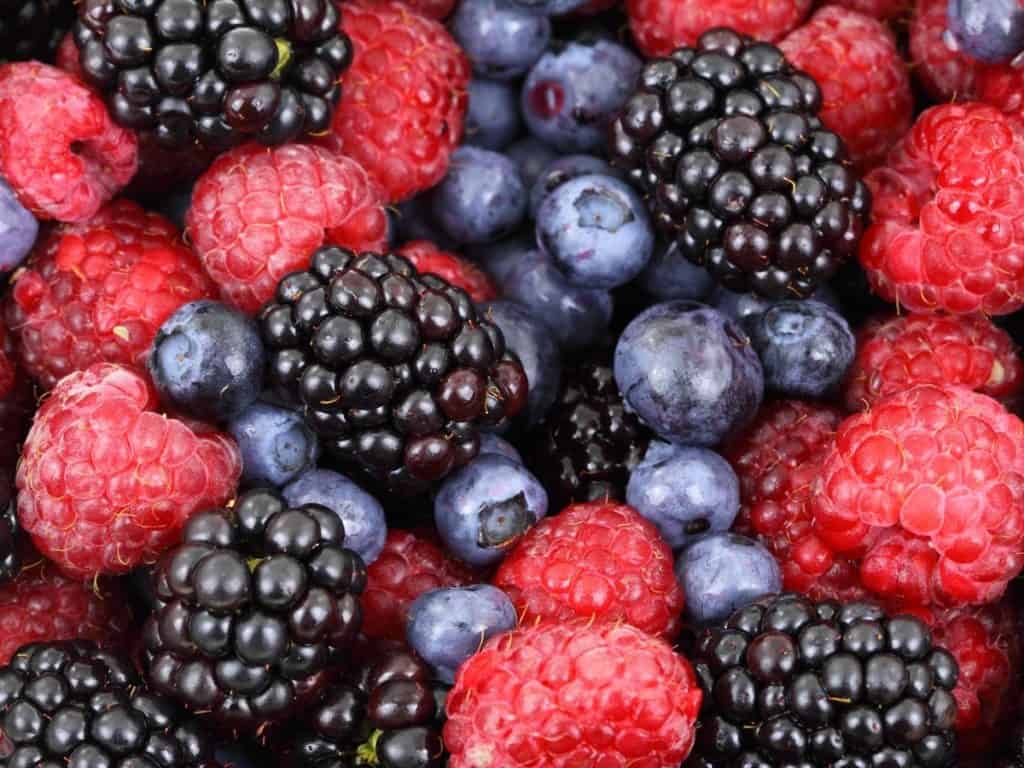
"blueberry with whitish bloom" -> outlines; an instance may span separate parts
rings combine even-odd
[[[508,83],[478,77],[474,77],[468,87],[468,106],[465,118],[464,133],[464,144],[497,151],[501,150],[519,136],[522,131],[522,125],[517,102],[518,94],[516,88]]]
[[[676,299],[704,301],[714,289],[714,278],[702,267],[693,263],[681,253],[675,240],[667,245],[663,244],[656,245],[652,257],[638,278],[637,283],[647,295],[659,301],[666,301]]]
[[[738,293],[717,285],[706,298],[707,303],[738,322],[743,321],[751,315],[762,313],[770,307],[786,299],[771,299],[752,293]],[[809,298],[827,305],[837,310],[841,309],[839,299],[834,290],[827,284],[820,285]]]
[[[514,142],[505,149],[504,153],[516,166],[519,170],[525,185],[531,187],[546,167],[560,156],[558,152],[539,139],[533,136],[528,136]]]
[[[484,432],[480,434],[480,442],[479,455],[492,454],[502,456],[518,463],[522,464],[523,462],[520,452],[513,445],[503,438],[492,433]]]
[[[453,153],[447,175],[431,193],[431,209],[436,220],[446,234],[458,243],[482,243],[497,240],[514,232],[525,218],[527,205],[527,190],[516,165],[503,154],[471,146],[461,146]]]
[[[597,174],[616,177],[617,172],[607,161],[597,156],[585,154],[572,154],[559,157],[546,166],[531,186],[529,208],[531,217],[535,219],[542,203],[549,194],[566,182],[579,176],[590,174]]]
[[[267,402],[257,401],[228,423],[228,429],[238,444],[242,457],[242,482],[251,486],[267,484],[277,487],[285,485],[306,470],[315,467],[320,451],[317,435],[309,428],[300,412]]]
[[[12,270],[19,266],[32,249],[38,235],[39,225],[35,217],[23,207],[10,187],[0,177],[0,273]]]
[[[499,287],[505,284],[511,274],[522,264],[531,259],[541,258],[537,255],[539,250],[532,232],[523,232],[496,242],[470,246],[465,251],[466,256],[480,265],[494,280]]]
[[[551,21],[544,16],[530,11],[509,0],[461,0],[452,18],[451,25],[452,35],[468,56],[476,74],[493,79],[510,80],[525,74],[547,49],[551,34]]]

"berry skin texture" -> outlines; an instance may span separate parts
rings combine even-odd
[[[962,387],[922,385],[896,394],[875,404],[869,411],[847,418],[837,430],[835,442],[825,457],[813,485],[815,530],[833,550],[861,558],[860,572],[863,585],[883,598],[911,605],[988,603],[997,600],[1024,564],[1024,424],[995,400]]]
[[[86,221],[130,181],[138,167],[138,143],[134,133],[118,126],[112,121],[102,100],[77,79],[57,68],[35,62],[19,62],[0,66],[0,173],[11,185],[22,203],[38,218],[69,222]]]
[[[974,98],[978,76],[985,69],[983,64],[969,57],[963,52],[950,47],[946,41],[948,0],[917,0],[909,29],[909,43],[911,58],[911,69],[929,94],[939,102],[953,100],[962,101]]]
[[[240,454],[233,439],[222,433],[193,431],[187,424],[156,412],[157,396],[148,379],[140,372],[114,364],[99,364],[63,378],[39,409],[25,443],[16,478],[19,521],[41,552],[69,575],[86,578],[102,573],[121,574],[154,559],[177,539],[186,520],[198,510],[228,501],[234,494],[241,470]]]
[[[693,746],[696,719],[702,696],[689,663],[663,642],[629,625],[573,623],[526,626],[494,639],[460,668],[455,685],[447,699],[448,720],[444,730],[444,741],[451,753],[449,768],[511,768],[542,765],[546,768],[568,768],[572,766],[625,766],[647,768],[678,765]]]
[[[52,388],[63,376],[102,361],[143,368],[151,344],[161,324],[184,303],[214,296],[215,288],[193,252],[183,242],[179,232],[170,221],[125,199],[109,204],[87,222],[62,226],[52,231],[39,245],[15,280],[6,306],[6,319],[11,330],[18,338],[20,360],[26,371],[44,387]]]
[[[955,314],[1008,314],[1024,305],[1024,243],[1019,232],[1024,221],[1024,126],[990,106],[972,103],[935,106],[920,115],[911,131],[890,154],[885,164],[865,178],[874,196],[874,218],[861,243],[860,258],[873,290],[885,299],[913,312],[945,311]]]
[[[437,184],[446,173],[450,155],[460,142],[468,101],[467,90],[471,72],[468,59],[441,24],[412,10],[401,2],[346,3],[342,25],[354,44],[355,58],[345,77],[342,100],[334,116],[331,133],[325,140],[327,145],[357,160],[380,186],[388,202],[397,203]]]
[[[823,104],[820,116],[824,124],[843,138],[852,157],[863,171],[882,162],[888,150],[902,138],[912,123],[913,102],[907,68],[897,48],[895,37],[883,23],[855,11],[830,5],[816,12],[809,21],[789,34],[778,45],[792,64],[813,77],[822,90]]]
[[[557,516],[543,520],[518,542],[502,563],[493,582],[508,593],[520,614],[522,623],[540,620],[566,621],[574,617],[627,622],[650,634],[672,638],[678,630],[684,598],[673,572],[672,551],[653,524],[628,505],[600,501],[569,506]]]
[[[420,240],[406,243],[397,252],[404,257],[422,274],[435,274],[452,285],[465,291],[474,302],[484,302],[498,298],[498,291],[489,276],[473,263],[455,254],[442,250],[430,241]]]
[[[311,254],[323,244],[343,245],[357,250],[382,248],[386,241],[387,221],[378,190],[358,163],[317,146],[288,145],[271,149],[254,144],[249,144],[222,155],[196,183],[186,229],[196,251],[227,303],[251,314],[272,297],[278,281],[288,273],[307,267]]]
[[[829,0],[825,5],[847,8],[880,20],[898,20],[909,15],[913,0]]]

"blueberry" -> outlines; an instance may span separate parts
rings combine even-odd
[[[464,143],[490,150],[501,150],[521,134],[522,124],[517,102],[517,91],[513,86],[507,83],[475,77],[470,83],[468,89],[469,102],[465,120]]]
[[[433,216],[429,196],[424,194],[399,203],[397,209],[388,208],[394,214],[393,223],[393,230],[396,242],[400,244],[417,240],[429,240],[443,250],[457,250],[457,244],[438,225]]]
[[[766,595],[777,593],[782,589],[781,571],[777,562],[764,546],[746,537],[731,533],[724,532],[709,534],[696,540],[680,552],[675,565],[676,576],[685,594],[686,616],[690,622],[699,625],[723,621],[735,611]]]
[[[847,322],[838,312],[824,304],[810,300],[806,301],[783,301],[775,304],[762,313],[747,318],[743,324],[762,363],[766,388],[786,397],[822,397],[836,391],[855,355],[856,342]]]
[[[491,454],[502,456],[518,463],[522,464],[523,460],[520,453],[513,445],[503,438],[492,433],[486,432],[480,433],[480,442],[479,455]]]
[[[548,502],[545,490],[533,475],[521,464],[502,456],[486,454],[478,457],[446,479],[438,491],[434,503],[435,521],[440,535],[450,553],[470,565],[479,566],[493,565],[502,560],[509,548],[539,520],[546,515]]]
[[[587,0],[510,0],[512,4],[537,14],[541,14],[545,16],[561,16],[577,9],[586,4]]]
[[[463,662],[478,651],[488,639],[516,628],[517,612],[508,596],[497,587],[487,584],[437,589],[422,593],[410,607],[407,622],[407,639],[413,650],[430,665],[441,682],[452,684],[457,670]]]
[[[367,566],[373,563],[382,551],[387,533],[383,507],[376,499],[345,476],[333,471],[324,469],[310,469],[282,489],[283,496],[290,505],[319,504],[333,510],[343,522],[345,534],[345,546],[358,553]]]
[[[681,444],[713,447],[733,435],[752,420],[762,400],[764,385],[761,364],[746,335],[738,325],[711,307],[694,302],[672,301],[650,307],[632,320],[619,338],[614,355],[615,378],[627,406],[663,439]]]
[[[301,413],[258,400],[229,423],[228,430],[235,438],[241,452],[243,461],[242,480],[249,485],[269,484],[278,487],[287,484],[304,471],[315,466],[319,451],[319,443],[316,435],[306,424]]]
[[[638,279],[639,286],[650,296],[659,301],[665,301],[674,299],[697,300],[704,300],[714,287],[714,280],[708,271],[687,259],[679,250],[677,245],[674,241],[667,246],[657,244],[651,259]]]
[[[447,175],[431,194],[432,211],[443,231],[455,240],[462,243],[479,243],[497,240],[513,232],[524,219],[527,205],[527,191],[518,169],[511,160],[499,153],[470,146],[461,146],[453,154]]]
[[[568,181],[582,175],[597,174],[614,177],[618,173],[607,161],[594,155],[580,154],[572,154],[557,158],[546,167],[531,186],[529,208],[531,217],[535,219],[542,203],[549,194]]]
[[[216,301],[203,300],[185,304],[163,323],[154,340],[148,362],[148,367],[154,383],[162,398],[167,404],[195,418],[214,421],[231,419],[243,411],[258,398],[262,386],[265,355],[258,328],[253,319]]]
[[[495,79],[508,80],[524,75],[546,50],[551,36],[551,23],[545,16],[534,13],[508,0],[462,0],[452,19],[451,26],[452,33],[471,61],[476,74]]]
[[[558,49],[544,54],[531,69],[522,89],[522,110],[531,133],[562,152],[589,152],[604,147],[607,125],[632,92],[642,66],[640,60],[624,46],[608,40],[598,40],[588,44],[571,42]]]
[[[706,533],[726,531],[732,526],[740,507],[739,482],[730,464],[718,454],[705,448],[678,446],[660,441],[652,441],[640,463],[632,471],[627,488],[627,502],[658,527],[663,537],[674,550],[678,550],[698,536]]]
[[[535,137],[529,136],[515,142],[505,150],[506,156],[515,163],[520,172],[524,182],[528,187],[532,186],[536,180],[547,166],[559,157],[558,153],[546,144]]]
[[[751,293],[736,293],[720,286],[715,288],[707,298],[707,303],[715,307],[721,312],[737,322],[741,322],[751,315],[761,313],[778,302],[785,300],[767,298]],[[834,290],[827,285],[822,285],[814,292],[810,298],[828,305],[837,310],[841,309],[839,299]]]
[[[539,244],[549,253],[571,283],[584,287],[610,289],[625,284],[637,276],[650,260],[654,245],[654,230],[643,200],[631,186],[613,176],[583,175],[566,182],[547,195],[538,212],[536,229]]]
[[[16,269],[31,250],[38,235],[39,225],[34,216],[23,207],[11,189],[1,177],[0,180],[0,273]]]
[[[525,232],[497,242],[469,247],[466,251],[467,256],[478,263],[483,269],[489,273],[499,286],[505,283],[519,265],[530,259],[542,258],[539,254],[534,234]]]
[[[995,64],[1010,61],[1024,50],[1024,9],[1017,0],[949,0],[947,8],[948,29],[958,47],[969,56],[986,63]]]

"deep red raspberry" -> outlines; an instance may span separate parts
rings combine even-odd
[[[451,284],[464,290],[475,302],[483,302],[497,298],[498,292],[491,279],[485,272],[471,262],[455,254],[443,251],[429,240],[410,241],[400,248],[399,252],[411,262],[419,272],[434,274],[441,277]]]
[[[820,116],[825,125],[844,139],[851,156],[863,171],[877,165],[909,129],[912,121],[913,103],[907,68],[897,48],[895,37],[884,23],[855,11],[831,5],[817,11],[808,22],[787,35],[778,45],[789,61],[815,78],[822,90],[823,104]]]
[[[12,391],[15,385],[16,367],[15,363],[13,337],[8,331],[2,317],[0,317],[0,399],[7,397]]]
[[[944,38],[947,28],[947,16],[948,0],[916,0],[916,5],[909,29],[909,42],[911,58],[911,68],[917,79],[937,101],[957,100],[962,102],[974,97],[976,80],[984,65],[950,46]]]
[[[367,569],[367,584],[361,598],[363,613],[362,632],[370,638],[404,641],[406,634],[406,621],[409,607],[420,594],[433,589],[468,585],[477,581],[473,572],[466,566],[450,557],[437,545],[408,531],[390,530],[381,553]]]
[[[839,427],[834,444],[822,464],[812,492],[816,531],[831,548],[861,559],[861,583],[884,599],[913,605],[986,603],[997,600],[1024,566],[1024,424],[993,399],[962,387],[921,385],[898,393],[876,403],[869,411],[849,417]]]
[[[83,73],[80,62],[80,54],[74,39],[73,33],[69,32],[64,37],[58,47],[56,54],[55,65],[66,72],[81,80]]]
[[[827,0],[826,5],[833,5],[850,9],[880,20],[902,20],[910,17],[911,9],[913,4],[912,0]]]
[[[177,540],[184,523],[199,509],[221,506],[233,497],[241,470],[241,457],[232,437],[214,431],[197,432],[184,423],[156,412],[157,396],[147,377],[131,368],[102,363],[63,378],[39,408],[25,444],[17,474],[19,520],[40,551],[70,575],[88,577],[98,573],[124,573],[145,562],[153,561]]]
[[[319,147],[293,144],[270,148],[250,143],[220,156],[196,183],[186,222],[187,234],[204,265],[219,287],[224,300],[252,314],[273,296],[278,282],[285,274],[306,268],[315,249],[328,243],[346,246],[357,250],[380,250],[387,240],[387,219],[378,190],[362,168],[352,160]]]
[[[449,768],[513,768],[531,766],[550,768],[656,768],[679,765],[692,748],[702,695],[691,666],[664,642],[628,625],[570,623],[522,627],[492,640],[461,667],[447,701],[448,720],[444,730],[444,741],[451,754]]]
[[[29,374],[48,389],[64,376],[98,362],[113,362],[143,367],[153,338],[162,323],[180,306],[191,301],[215,296],[215,288],[192,251],[185,245],[176,227],[157,213],[148,213],[133,202],[122,200],[112,202],[86,223],[60,226],[42,240],[15,280],[6,309],[6,318],[19,343],[20,360]]]
[[[468,59],[441,24],[414,11],[402,3],[394,1],[347,4],[343,16],[343,28],[352,40],[355,53],[353,63],[345,75],[342,100],[334,116],[331,134],[325,138],[326,145],[357,160],[379,184],[389,202],[399,202],[438,183],[447,171],[450,155],[461,139],[468,100],[467,89],[471,73]]]
[[[137,169],[138,144],[135,134],[113,123],[101,98],[71,75],[57,68],[36,62],[17,62],[0,66],[0,170],[25,206],[40,218],[69,222],[86,221],[131,180]]]
[[[603,501],[571,505],[556,516],[544,519],[518,542],[503,561],[494,578],[494,584],[506,591],[516,607],[523,624],[542,619],[565,621],[577,617],[613,621],[625,621],[651,634],[673,638],[678,630],[685,598],[674,575],[671,549],[660,536],[656,527],[627,505]]]
[[[1024,388],[1024,362],[1016,345],[1007,333],[983,316],[917,315],[894,315],[874,319],[865,324],[858,333],[857,355],[849,370],[844,395],[847,408],[852,411],[862,410],[882,398],[917,384],[958,384],[1000,400],[1008,405],[1018,400]]]
[[[405,5],[414,11],[421,15],[434,20],[442,21],[448,17],[452,12],[456,4],[456,0],[399,0]],[[392,0],[368,0],[368,4],[373,4],[390,2]]]
[[[905,139],[892,151],[885,164],[866,176],[874,197],[874,219],[861,244],[860,257],[873,289],[887,300],[914,311],[945,311],[957,314],[1006,314],[1024,306],[1024,126],[990,106],[973,103],[935,106],[921,114]]]

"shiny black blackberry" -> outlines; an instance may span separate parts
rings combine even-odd
[[[106,94],[112,116],[123,126],[152,133],[164,146],[181,147],[197,141],[216,150],[251,139],[274,145],[327,130],[341,93],[340,78],[352,60],[351,42],[340,28],[340,7],[335,0],[82,0],[74,32],[85,77]]]
[[[72,26],[75,16],[73,0],[0,0],[0,61],[35,60],[51,62],[62,39]]]
[[[316,251],[309,270],[288,275],[280,282],[275,299],[260,314],[264,338],[270,351],[270,377],[282,395],[304,406],[306,418],[334,458],[364,472],[393,490],[420,491],[478,455],[478,426],[499,426],[524,408],[527,394],[526,376],[518,360],[507,351],[498,326],[478,316],[469,296],[435,275],[420,275],[407,260],[392,254],[355,253],[333,246]]]
[[[144,662],[154,688],[181,701],[191,711],[207,713],[227,727],[242,730],[290,716],[301,702],[323,684],[328,667],[339,660],[356,637],[361,623],[359,596],[365,587],[366,573],[361,557],[344,546],[345,535],[340,517],[319,504],[290,508],[276,492],[255,489],[238,498],[231,510],[214,510],[195,515],[185,527],[182,544],[167,554],[154,572],[157,604],[144,628]]]
[[[684,768],[950,768],[957,764],[955,731],[956,703],[952,694],[959,672],[952,654],[933,646],[930,631],[919,619],[904,616],[890,617],[872,604],[813,603],[798,594],[767,597],[737,612],[722,626],[705,630],[698,639],[693,661],[705,697],[699,721],[697,742]]]
[[[0,765],[4,768],[203,768],[213,763],[213,743],[201,725],[181,711],[173,702],[144,688],[129,662],[86,641],[23,645],[0,671]]]
[[[632,181],[646,191],[657,226],[676,241],[687,258],[707,268],[725,286],[737,292],[752,291],[773,298],[809,296],[818,285],[832,277],[845,260],[855,255],[870,207],[870,194],[853,169],[842,139],[824,128],[818,117],[822,98],[815,80],[791,67],[778,48],[720,28],[704,33],[695,48],[678,48],[669,58],[651,60],[644,69],[637,89],[611,127],[610,152],[614,164],[627,171]]]
[[[36,403],[32,386],[24,376],[17,375],[13,387],[4,397],[0,397],[0,583],[16,576],[20,566],[17,544],[17,535],[15,473],[21,445],[29,427]]]

